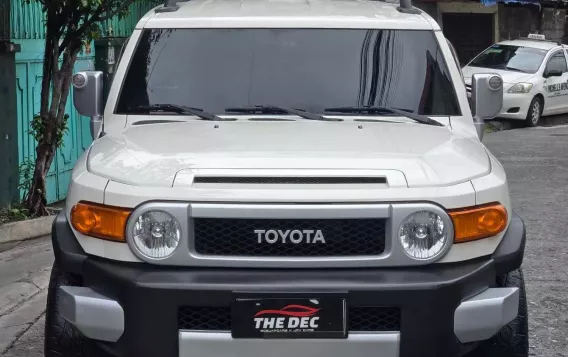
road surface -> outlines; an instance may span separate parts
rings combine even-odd
[[[568,126],[560,127],[510,130],[487,135],[484,141],[491,151],[499,158],[506,168],[514,208],[525,221],[528,233],[525,260],[523,266],[527,285],[530,325],[530,355],[541,357],[568,357],[568,247],[566,243],[568,230]],[[45,294],[49,271],[53,258],[49,238],[45,238],[12,246],[0,247],[0,272],[0,354],[4,357],[43,357],[43,334]]]

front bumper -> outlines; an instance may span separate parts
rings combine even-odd
[[[524,94],[518,93],[513,94],[504,92],[503,97],[503,105],[502,109],[496,118],[510,119],[521,120],[525,120],[528,114],[529,108],[534,95],[529,93]],[[471,105],[471,85],[466,85],[468,99]]]
[[[498,117],[508,119],[515,119],[522,120],[526,119],[529,110],[530,104],[534,96],[530,93],[522,94],[514,94],[504,93],[503,100],[503,106],[502,110],[498,115]]]
[[[84,287],[64,290],[67,308],[63,311],[66,318],[91,338],[108,340],[98,342],[98,347],[115,356],[200,356],[287,356],[291,355],[330,356],[365,356],[369,355],[410,357],[459,356],[470,341],[487,339],[516,316],[518,305],[518,291],[513,288],[499,288],[495,286],[496,276],[518,268],[522,263],[525,239],[524,223],[515,215],[502,241],[493,256],[456,264],[443,264],[407,269],[289,269],[285,270],[168,268],[139,263],[120,263],[88,256],[81,250],[64,216],[60,214],[54,223],[53,238],[56,261],[64,270],[81,275]],[[225,312],[236,297],[309,297],[315,293],[319,295],[331,294],[344,297],[348,306],[383,306],[400,308],[400,321],[396,331],[350,332],[347,340],[233,340],[230,332],[215,330],[185,330],[178,327],[179,309],[184,306],[207,307]],[[112,306],[114,319],[97,317],[97,306]]]

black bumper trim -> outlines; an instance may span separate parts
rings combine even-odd
[[[524,256],[526,237],[526,229],[523,220],[518,215],[513,212],[510,224],[504,236],[499,245],[493,254],[492,258],[495,264],[496,271],[499,276],[517,269],[521,266]]]
[[[81,275],[85,285],[119,302],[125,311],[126,330],[118,343],[103,345],[116,356],[178,356],[178,308],[183,305],[228,307],[236,296],[287,296],[294,297],[327,294],[342,295],[354,306],[392,306],[401,308],[401,334],[400,357],[420,356],[425,357],[459,357],[462,347],[453,332],[453,317],[455,309],[465,299],[495,284],[496,276],[518,268],[522,263],[525,238],[524,222],[515,214],[501,243],[493,255],[464,262],[408,268],[346,269],[231,269],[158,267],[142,263],[122,263],[86,255],[77,242],[64,215],[60,214],[54,222],[52,239],[57,263],[65,270]]]
[[[55,259],[60,268],[67,272],[82,275],[82,266],[84,261],[87,257],[87,255],[75,237],[63,210],[56,217],[52,226],[52,234],[51,236]]]

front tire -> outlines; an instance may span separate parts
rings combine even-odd
[[[44,357],[85,357],[94,356],[92,350],[91,341],[85,337],[60,315],[61,295],[59,288],[61,286],[81,286],[81,278],[75,275],[61,271],[57,264],[58,263],[54,263],[51,273],[47,299],[44,347]]]
[[[542,114],[544,104],[542,98],[538,97],[534,97],[530,104],[526,119],[525,120],[525,125],[528,127],[535,127],[539,125]]]
[[[522,269],[519,269],[497,278],[497,287],[515,287],[519,288],[519,307],[517,317],[511,322],[500,330],[492,339],[482,342],[480,346],[466,357],[528,357],[529,353],[528,320],[527,306],[524,279]]]

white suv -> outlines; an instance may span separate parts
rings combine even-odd
[[[56,219],[53,230],[55,261],[49,291],[46,328],[46,356],[105,356],[168,357],[333,356],[430,357],[528,355],[527,316],[521,267],[525,238],[524,222],[512,211],[504,169],[481,142],[484,119],[494,116],[502,107],[502,79],[496,74],[476,74],[472,80],[472,113],[460,71],[438,24],[405,0],[400,6],[376,1],[196,0],[183,3],[169,2],[152,10],[140,21],[124,49],[103,112],[101,72],[79,72],[73,78],[75,107],[92,119],[95,140],[74,168],[66,208]]]

